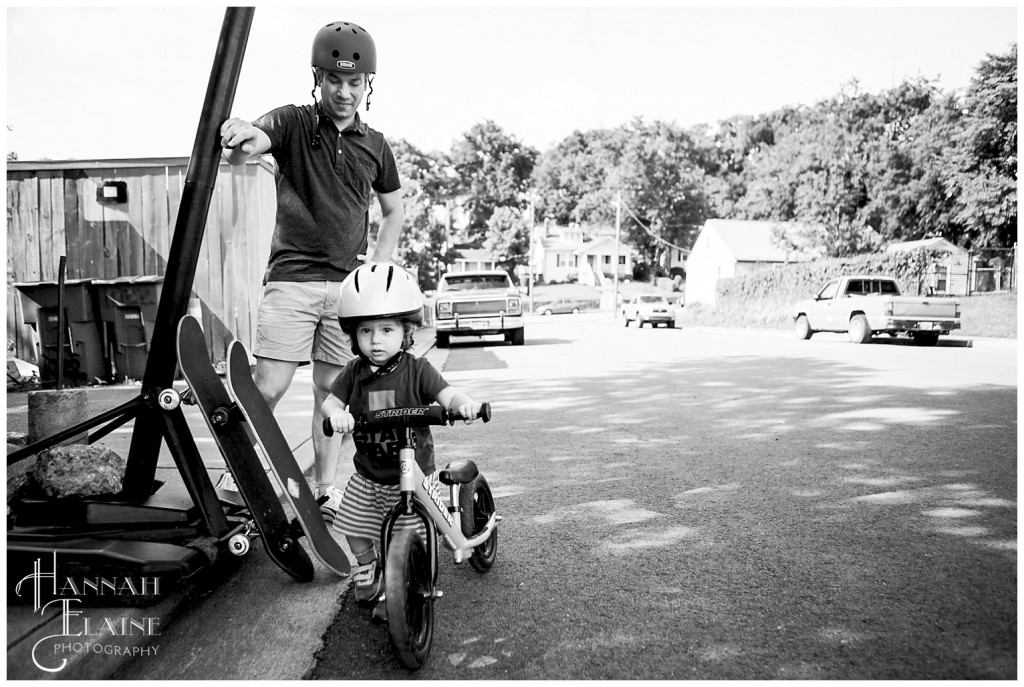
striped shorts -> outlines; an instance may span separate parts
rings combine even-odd
[[[357,473],[351,476],[344,492],[337,516],[332,526],[335,531],[343,535],[368,539],[379,544],[382,524],[386,515],[400,500],[400,485],[385,485],[374,482]],[[395,531],[415,528],[422,538],[426,538],[426,527],[418,516],[402,515],[395,524]],[[439,484],[436,472],[425,478],[432,489],[438,489]]]

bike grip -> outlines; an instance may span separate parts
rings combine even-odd
[[[333,435],[334,431],[331,423],[330,418],[323,418],[322,428],[325,435],[329,437]]]
[[[482,419],[484,423],[490,422],[491,416],[491,408],[489,402],[483,402],[481,406],[478,417]]]

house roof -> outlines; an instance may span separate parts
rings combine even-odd
[[[571,250],[579,255],[596,254],[615,254],[615,240],[614,236],[602,236],[595,240],[575,245]],[[635,252],[631,247],[624,243],[620,242],[619,249],[620,254],[629,256]]]
[[[922,249],[941,250],[950,252],[961,253],[967,252],[964,249],[956,245],[941,237],[934,237],[925,239],[911,241],[892,243],[885,250],[890,253],[911,251]]]
[[[579,247],[579,243],[570,243],[562,241],[558,238],[549,237],[542,239],[541,243],[546,251],[560,251],[571,252],[575,250]]]
[[[791,251],[777,245],[772,240],[774,227],[798,227],[797,223],[762,221],[732,220],[712,219],[706,221],[703,231],[714,231],[725,245],[737,262],[779,262],[794,261],[795,257]]]
[[[494,259],[489,252],[483,249],[473,248],[456,248],[459,257],[455,258],[455,260],[480,262],[493,262]]]

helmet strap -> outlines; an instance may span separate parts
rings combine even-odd
[[[313,133],[311,139],[311,146],[313,150],[318,150],[320,146],[321,138],[319,123],[320,119],[318,106],[316,98],[316,88],[319,86],[318,69],[313,66],[312,72],[314,83],[311,93],[313,100],[314,107],[313,128]]]
[[[367,383],[371,382],[378,378],[386,375],[392,372],[400,363],[405,353],[405,350],[399,350],[394,356],[381,366],[363,381]],[[372,365],[366,356],[360,352],[360,355],[368,365]]]
[[[370,98],[373,92],[373,74],[366,74],[366,78],[368,87],[368,91],[365,98],[366,106],[366,111],[368,112],[370,108]]]

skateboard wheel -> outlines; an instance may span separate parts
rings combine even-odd
[[[223,408],[216,408],[210,416],[211,421],[214,425],[221,426],[226,425],[228,421],[229,415],[228,411]]]
[[[165,389],[158,394],[158,405],[163,409],[169,411],[177,409],[180,405],[181,401],[181,397],[177,391],[173,389]]]
[[[245,534],[236,534],[229,539],[228,546],[230,553],[236,556],[244,556],[250,551],[250,542],[248,538]]]

